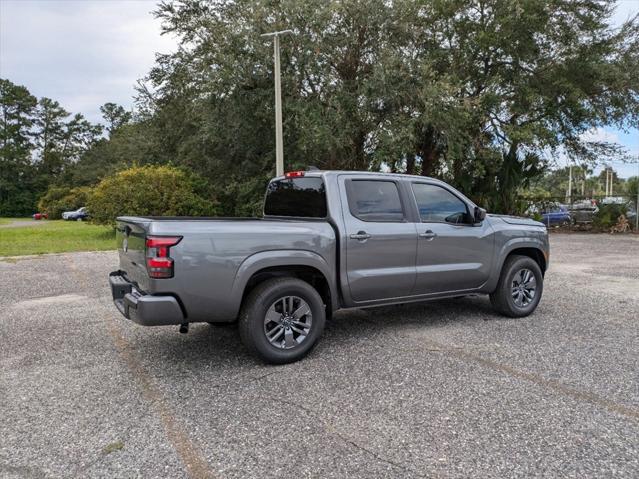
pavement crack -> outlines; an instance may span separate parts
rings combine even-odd
[[[145,399],[156,411],[165,430],[167,438],[176,451],[186,468],[189,475],[194,478],[215,478],[216,476],[210,469],[207,461],[201,452],[191,440],[184,429],[175,418],[169,406],[163,398],[161,393],[155,385],[151,377],[137,359],[131,347],[114,325],[106,319],[107,329],[114,342],[117,349],[138,384]]]
[[[512,377],[530,382],[543,388],[573,399],[574,400],[588,403],[635,421],[639,420],[639,409],[628,406],[603,398],[597,394],[582,390],[566,385],[554,380],[547,379],[538,374],[522,371],[508,365],[489,359],[483,357],[462,348],[454,347],[449,347],[431,340],[425,340],[422,346],[427,350],[432,350],[429,348],[438,348],[443,352],[464,361],[477,363],[487,368],[500,373],[506,374]]]
[[[414,470],[400,463],[396,462],[384,457],[351,439],[340,431],[332,424],[316,414],[312,409],[308,408],[296,402],[296,406],[303,410],[306,414],[314,418],[317,422],[322,424],[328,432],[342,441],[375,458],[377,461],[382,462],[402,470],[415,476],[424,478],[429,477]],[[280,397],[276,399],[284,403],[288,400]]]
[[[429,477],[422,474],[417,473],[416,471],[401,464],[390,460],[381,456],[375,452],[367,448],[344,436],[336,430],[332,430],[333,434],[343,441],[351,445],[359,450],[368,454],[372,456],[377,460],[381,462],[385,463],[422,478]]]
[[[247,380],[246,383],[250,383],[259,381],[267,377],[280,373],[280,371],[272,371],[261,375],[253,377]]]
[[[136,382],[144,399],[157,414],[164,429],[166,437],[180,458],[186,469],[187,474],[194,479],[216,479],[216,475],[210,468],[206,459],[184,429],[176,419],[170,407],[164,399],[162,393],[155,384],[152,377],[145,369],[137,358],[133,349],[112,320],[104,317],[104,324],[120,356],[124,361],[132,376]],[[69,269],[81,280],[89,285],[89,278],[75,265],[75,258],[70,258]]]

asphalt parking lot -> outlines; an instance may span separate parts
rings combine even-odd
[[[179,335],[176,328],[142,328],[123,319],[111,303],[106,274],[118,266],[115,252],[63,254],[0,262],[0,477],[276,477],[280,478],[317,477],[639,477],[639,236],[556,234],[551,237],[552,253],[543,299],[535,315],[522,321],[495,316],[486,298],[479,297],[340,314],[328,324],[322,341],[305,361],[285,366],[266,366],[246,355],[233,328],[214,328],[206,324],[192,325],[189,335]]]

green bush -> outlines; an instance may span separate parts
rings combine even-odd
[[[605,230],[610,228],[617,224],[619,216],[627,214],[627,206],[624,204],[605,204],[599,206],[599,210],[595,215],[593,219],[593,227],[598,229]]]
[[[542,214],[538,212],[534,212],[532,215],[532,219],[539,222],[544,222]]]
[[[61,218],[63,212],[76,210],[86,205],[91,191],[90,187],[80,187],[72,188],[51,186],[38,202],[38,211],[47,213],[50,219],[57,219]]]
[[[169,166],[145,166],[127,169],[105,178],[94,188],[87,204],[88,211],[93,222],[104,224],[113,224],[117,216],[129,215],[134,216],[204,216],[217,214],[217,204],[211,199],[208,186],[202,179],[181,169]]]

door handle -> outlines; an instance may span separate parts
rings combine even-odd
[[[432,239],[436,237],[438,235],[431,230],[428,230],[424,232],[419,234],[420,237],[428,239]]]
[[[363,241],[368,239],[372,236],[364,231],[359,231],[359,232],[355,234],[351,234],[350,237],[352,239]]]

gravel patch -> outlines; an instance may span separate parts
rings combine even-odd
[[[530,319],[507,319],[494,314],[486,297],[478,297],[338,313],[309,357],[293,365],[265,366],[246,354],[233,327],[213,328],[206,324],[192,325],[189,335],[178,335],[177,327],[144,328],[124,320],[111,303],[106,274],[117,267],[116,252],[62,254],[0,262],[0,477],[215,477],[219,478],[382,477],[420,478],[425,477],[637,477],[639,465],[639,237],[571,234],[551,236],[551,262],[540,307]]]

